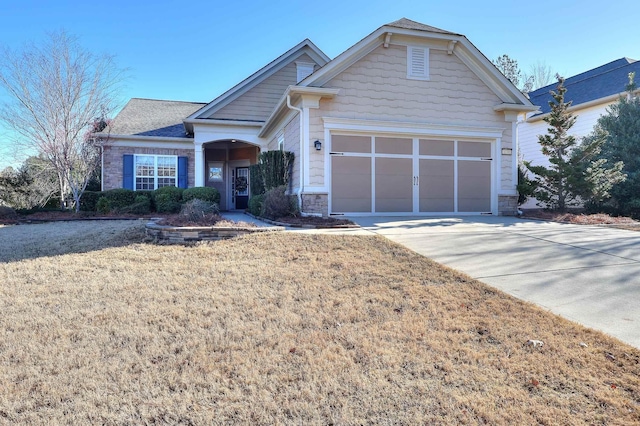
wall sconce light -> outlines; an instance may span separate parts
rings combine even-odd
[[[318,140],[317,139],[314,143],[314,146],[316,150],[320,151],[322,146],[322,143]]]
[[[512,155],[512,148],[502,148],[501,151],[502,155]]]

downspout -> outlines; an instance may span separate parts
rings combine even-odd
[[[300,133],[299,138],[300,147],[299,164],[299,188],[297,194],[298,201],[300,210],[302,210],[302,193],[304,182],[304,175],[303,170],[302,163],[304,156],[303,148],[304,150],[303,131],[304,128],[303,123],[303,110],[292,105],[290,101],[290,95],[287,95],[287,107],[298,112],[299,114],[299,129]]]

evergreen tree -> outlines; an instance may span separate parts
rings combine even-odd
[[[576,119],[568,110],[572,103],[563,101],[566,91],[563,77],[556,76],[559,81],[555,91],[551,92],[553,100],[549,102],[552,111],[543,120],[549,124],[548,133],[538,137],[542,152],[549,160],[549,167],[532,165],[528,162],[523,163],[535,176],[532,181],[533,187],[533,196],[547,208],[564,211],[569,207],[579,205],[584,202],[599,202],[609,197],[612,186],[624,179],[621,162],[609,167],[606,159],[597,157],[601,152],[604,140],[600,139],[585,140],[579,144],[575,137],[568,133]]]
[[[606,160],[610,162],[624,162],[623,170],[627,176],[626,180],[614,186],[611,191],[611,202],[617,213],[636,217],[640,217],[640,98],[633,96],[636,86],[634,82],[634,73],[629,74],[629,83],[626,87],[628,95],[619,99],[617,103],[610,106],[607,110],[607,114],[600,117],[592,133],[585,139],[601,141],[602,149],[598,157],[602,160]]]

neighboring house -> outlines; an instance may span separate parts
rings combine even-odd
[[[629,73],[636,72],[636,82],[640,76],[640,61],[633,60],[628,58],[622,58],[596,68],[565,79],[565,102],[573,102],[569,110],[577,119],[569,133],[579,140],[591,133],[599,117],[607,113],[607,108],[625,94],[625,89],[629,82]],[[518,140],[521,159],[529,161],[534,165],[549,165],[548,157],[544,155],[538,142],[538,136],[546,134],[549,126],[543,119],[547,116],[550,111],[549,101],[554,101],[550,92],[556,90],[557,82],[529,93],[531,102],[540,107],[540,111],[535,113],[518,125]],[[529,199],[521,208],[538,208],[536,199]]]
[[[245,209],[250,190],[236,191],[235,182],[248,180],[249,165],[256,163],[260,151],[283,149],[295,153],[291,191],[300,198],[302,213],[326,216],[330,214],[514,214],[516,210],[516,125],[518,116],[536,109],[465,36],[403,19],[384,25],[331,61],[311,41],[305,40],[208,104],[139,99],[132,99],[116,117],[103,151],[103,190],[114,188],[151,189],[167,185],[215,187],[220,190],[222,210]]]

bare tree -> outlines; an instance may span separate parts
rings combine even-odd
[[[125,72],[117,67],[112,56],[96,55],[81,47],[76,39],[62,31],[50,34],[42,45],[29,44],[22,51],[12,51],[5,47],[0,63],[0,86],[6,90],[10,100],[0,107],[0,119],[19,136],[17,143],[27,149],[37,151],[50,165],[56,174],[61,193],[61,207],[66,207],[65,198],[71,194],[77,212],[80,205],[79,201],[89,180],[99,165],[99,156],[95,140],[88,136],[98,123],[106,123],[106,119],[115,109],[117,94]]]
[[[523,74],[518,65],[517,60],[510,58],[508,55],[504,54],[492,62],[502,73],[508,79],[520,90],[524,93],[528,93],[531,89],[532,83],[531,78]]]
[[[556,74],[549,65],[542,61],[538,61],[530,66],[530,72],[524,74],[524,78],[529,81],[531,81],[531,90],[535,90],[542,87],[552,84],[555,80],[555,76]]]

